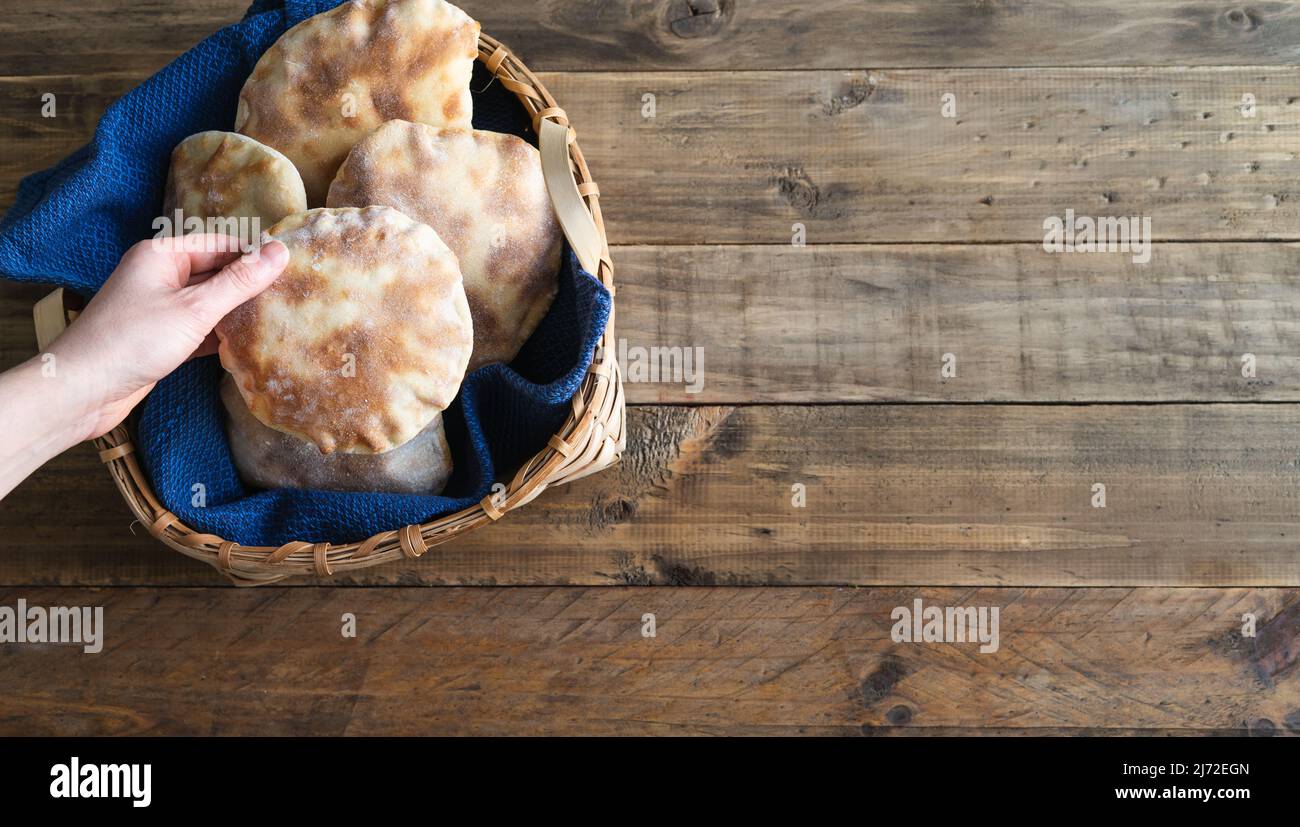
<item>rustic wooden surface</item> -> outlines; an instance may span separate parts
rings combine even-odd
[[[716,0],[463,2],[463,6],[524,57],[572,115],[603,194],[619,285],[619,333],[630,345],[704,347],[704,388],[633,383],[629,456],[619,469],[551,492],[497,525],[407,563],[367,570],[345,580],[236,592],[208,569],[160,547],[136,528],[91,449],[82,445],[38,472],[0,505],[0,600],[106,606],[106,652],[0,645],[0,733],[703,733],[1285,733],[1300,730],[1300,630],[1299,353],[1294,291],[1300,260],[1300,12],[1291,4],[914,0],[887,3]],[[84,144],[108,103],[193,43],[243,14],[243,0],[40,0],[6,11],[0,34],[0,208],[11,203],[19,178]],[[984,656],[968,646],[910,646],[889,640],[890,611],[920,596],[931,604],[1001,606],[1002,649]],[[1157,246],[1145,267],[1123,255],[1045,255],[1041,221],[1068,208],[1087,215],[1150,215]],[[0,283],[0,370],[35,353],[29,310],[43,288]],[[38,118],[42,93],[58,95],[59,118]],[[339,636],[341,613],[357,614],[359,638]],[[1259,615],[1259,636],[1241,636],[1243,613]],[[940,95],[956,95],[958,117],[940,117]],[[957,355],[957,377],[940,377],[942,354]],[[645,612],[657,615],[658,637],[640,636]],[[1107,485],[1107,508],[1091,507],[1093,484]],[[1256,354],[1257,376],[1242,377],[1242,354]],[[806,508],[791,505],[794,484],[806,486]],[[806,230],[808,247],[790,246],[796,223]],[[645,94],[655,95],[655,118],[641,116]],[[1254,118],[1240,108],[1245,92],[1257,98]]]
[[[966,585],[1295,585],[1300,554],[1300,500],[1295,435],[1300,429],[1300,409],[1293,405],[1004,406],[998,405],[639,407],[630,412],[631,448],[620,467],[547,494],[501,523],[430,551],[420,559],[366,569],[325,582],[376,585],[594,585],[925,584]],[[213,571],[158,546],[139,526],[133,536],[92,449],[85,446],[31,479],[5,502],[7,551],[0,560],[2,582],[73,585],[205,585],[223,582]],[[78,529],[50,526],[51,513],[70,514]],[[1091,506],[1095,483],[1106,485],[1106,508]],[[805,485],[806,507],[793,505],[795,484]]]
[[[1170,241],[1300,239],[1300,190],[1295,173],[1300,164],[1300,92],[1293,67],[958,69],[714,72],[542,72],[540,77],[580,127],[584,153],[600,177],[602,202],[615,244],[790,244],[793,223],[804,224],[810,244],[873,242],[1042,242],[1042,220],[1071,206],[1080,215],[1150,215],[1154,239]],[[0,123],[15,125],[1,196],[10,198],[20,173],[57,160],[85,141],[105,106],[140,80],[141,72],[0,78]],[[56,94],[66,114],[56,119],[35,118],[44,92]],[[947,92],[956,95],[957,118],[943,118],[939,99]],[[1256,96],[1254,118],[1240,113],[1242,93]],[[655,118],[643,117],[642,96],[655,95]]]
[[[1169,0],[1096,0],[1082,4],[1051,0],[1011,3],[988,0],[896,0],[884,4],[855,0],[645,0],[532,0],[523,3],[468,0],[462,4],[488,31],[511,45],[535,68],[566,71],[659,69],[730,70],[954,66],[972,67],[1186,65],[1273,65],[1293,63],[1300,54],[1300,10],[1286,2],[1239,4]],[[15,5],[0,23],[0,75],[126,70],[147,74],[197,40],[240,18],[249,4],[243,0],[174,0],[166,5],[139,0],[43,0]]]
[[[0,647],[0,732],[101,735],[134,734],[384,735],[407,734],[1029,734],[1106,732],[1179,734],[1300,732],[1300,689],[1293,677],[1296,652],[1285,645],[1300,629],[1296,590],[1190,589],[826,589],[798,588],[612,589],[545,587],[525,589],[59,589],[0,590],[0,606],[28,601],[103,605],[110,626],[104,652],[90,656],[73,647]],[[901,647],[890,640],[889,611],[918,597],[942,605],[988,605],[1000,609],[1002,646],[988,655],[960,646]],[[1272,618],[1252,640],[1238,634],[1244,612]],[[356,615],[357,638],[340,636],[344,613]],[[655,638],[642,637],[643,615],[656,615]]]

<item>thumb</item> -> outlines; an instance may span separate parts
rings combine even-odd
[[[277,240],[271,240],[229,264],[216,274],[200,283],[185,289],[194,307],[213,325],[237,307],[260,293],[272,284],[284,269],[289,260],[289,253],[284,244]]]

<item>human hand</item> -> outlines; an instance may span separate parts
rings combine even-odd
[[[235,239],[209,235],[153,239],[136,244],[123,257],[118,266],[83,312],[47,350],[54,356],[54,373],[63,375],[61,384],[68,392],[62,404],[75,414],[73,442],[100,436],[119,424],[157,382],[191,357],[216,352],[216,340],[212,330],[225,315],[269,286],[286,266],[289,254],[282,243],[273,240],[241,258]]]
[[[0,375],[0,498],[4,496],[40,465],[78,442],[104,434],[120,423],[157,382],[192,356],[216,352],[216,340],[211,331],[225,315],[269,286],[286,266],[289,255],[283,244],[275,240],[240,258],[237,240],[218,235],[194,236],[154,239],[133,246],[85,310],[43,354]]]

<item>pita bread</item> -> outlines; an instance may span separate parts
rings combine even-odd
[[[206,131],[188,137],[173,149],[164,198],[164,215],[171,217],[179,209],[185,218],[257,218],[262,229],[268,229],[285,216],[306,210],[306,197],[302,180],[292,162],[281,153],[249,137],[232,132]]]
[[[396,118],[448,126],[470,127],[472,111],[469,83],[477,50],[479,24],[458,8],[442,0],[353,0],[291,27],[261,58],[241,91],[234,129],[282,151],[300,169],[310,206],[321,206],[335,171],[353,145],[384,122]]]
[[[443,490],[454,468],[440,413],[414,438],[393,450],[379,454],[336,453],[325,455],[312,443],[265,426],[250,413],[232,377],[227,376],[221,384],[221,399],[227,414],[227,433],[233,459],[241,477],[247,484],[266,489],[285,488],[349,491],[381,491],[418,494],[437,494]]]
[[[216,328],[222,365],[232,374],[251,413],[265,425],[315,443],[322,453],[382,453],[403,444],[424,429],[456,396],[472,349],[472,325],[456,259],[431,228],[385,206],[362,209],[317,209],[290,216],[272,227],[269,234],[287,245],[291,261],[272,286],[228,315]]]
[[[470,370],[491,362],[510,362],[546,314],[557,289],[562,234],[547,191],[537,150],[517,137],[496,132],[436,128],[406,121],[390,121],[357,144],[340,168],[326,201],[331,207],[387,205],[433,227],[458,257],[473,318],[475,341]]]

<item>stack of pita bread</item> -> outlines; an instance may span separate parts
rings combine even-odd
[[[441,419],[468,370],[513,359],[545,315],[556,293],[562,236],[544,184],[538,151],[518,137],[472,129],[470,83],[480,24],[445,0],[352,0],[289,29],[260,59],[240,94],[234,132],[203,132],[185,139],[173,151],[163,209],[190,218],[253,218],[290,249],[290,262],[273,286],[229,315],[217,328],[221,363],[229,373],[220,388],[233,457],[243,479],[255,487],[439,493],[453,466]]]

